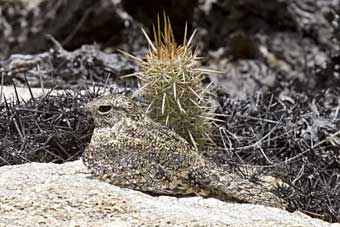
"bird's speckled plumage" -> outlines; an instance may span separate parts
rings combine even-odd
[[[99,178],[118,186],[158,194],[182,195],[193,194],[216,198],[227,201],[261,204],[276,207],[284,207],[282,201],[273,194],[267,191],[260,185],[249,182],[237,175],[226,172],[204,159],[188,142],[166,127],[154,122],[144,114],[144,110],[131,97],[118,96],[108,96],[92,102],[88,104],[88,109],[92,112],[96,126],[93,133],[92,139],[83,156],[84,164]]]

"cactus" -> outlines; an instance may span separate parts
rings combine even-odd
[[[178,45],[175,40],[169,18],[164,15],[164,24],[162,32],[159,16],[158,18],[157,29],[153,25],[154,43],[142,28],[142,30],[149,44],[149,50],[143,60],[132,56],[138,63],[142,70],[138,73],[141,85],[140,89],[146,101],[150,104],[147,110],[147,114],[155,121],[165,125],[184,138],[197,149],[200,150],[210,142],[209,136],[211,128],[211,122],[209,118],[209,109],[207,103],[207,89],[202,86],[202,73],[209,71],[200,68],[200,59],[197,54],[197,51],[192,49],[191,42],[195,32],[187,40],[187,26],[185,26],[183,45]]]

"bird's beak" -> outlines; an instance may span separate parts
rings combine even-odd
[[[84,106],[80,108],[81,110],[82,111],[90,114],[93,115],[93,110],[94,108],[92,104],[91,103],[90,101],[89,103],[88,103]]]
[[[87,103],[84,107],[84,109],[93,113],[96,111],[96,105],[95,105],[97,101],[97,99],[95,99]]]

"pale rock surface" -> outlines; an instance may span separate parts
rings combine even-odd
[[[76,91],[78,90],[72,90],[68,89],[68,90],[59,89],[55,89],[45,88],[46,89],[38,88],[31,88],[32,93],[35,98],[38,97],[46,95],[44,94],[58,95],[62,94],[66,92],[71,93],[71,94],[75,92],[80,92],[85,95],[86,91],[87,90],[82,90]],[[4,98],[12,100],[16,100],[16,95],[15,90],[13,86],[3,86],[2,92]],[[24,101],[30,100],[31,96],[29,88],[25,87],[17,87],[17,92],[20,100],[26,100]],[[124,88],[122,88],[116,85],[111,85],[110,88],[112,93],[118,93],[124,91]],[[106,91],[103,95],[107,95],[111,94],[110,91]],[[1,87],[0,90],[1,92]],[[2,100],[3,102],[3,97]]]
[[[3,86],[2,91],[4,97],[6,97],[6,99],[15,99],[15,90],[13,86]],[[30,92],[28,88],[27,87],[21,88],[23,87],[18,87],[16,88],[20,99],[27,100],[31,98]],[[38,97],[43,95],[49,92],[49,89],[33,88],[31,88],[32,93],[34,97]]]
[[[103,227],[114,226],[145,226],[186,226],[199,227],[208,226],[253,227],[339,227],[340,224],[330,224],[317,219],[314,219],[300,213],[291,213],[274,208],[269,208],[257,205],[224,203],[215,199],[205,199],[198,197],[179,198],[163,196],[155,197],[131,190],[119,188],[93,178],[88,172],[80,160],[64,164],[53,164],[35,163],[13,166],[0,167],[0,227],[29,226],[67,226],[74,227],[99,226]]]

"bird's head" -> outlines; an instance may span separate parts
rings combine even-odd
[[[111,96],[106,96],[90,102],[86,105],[85,109],[91,113],[94,118],[96,127],[103,127],[112,126],[124,119],[131,118],[137,121],[143,114],[142,108],[138,105],[136,101],[129,97],[122,95],[109,95]]]

